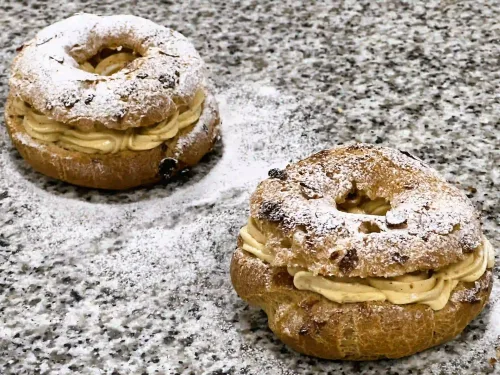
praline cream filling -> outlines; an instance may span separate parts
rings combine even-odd
[[[192,101],[186,106],[179,107],[173,115],[157,124],[149,127],[127,129],[123,131],[108,129],[87,132],[75,128],[63,123],[55,121],[44,115],[35,111],[23,101],[19,99],[14,100],[13,105],[16,115],[23,117],[23,125],[26,131],[31,137],[41,141],[54,143],[63,148],[90,154],[98,153],[103,154],[115,153],[124,150],[139,151],[150,150],[173,138],[183,129],[196,123],[201,115],[205,98],[204,92],[200,89],[196,93]],[[129,53],[118,53],[105,58],[94,68],[88,61],[80,66],[84,70],[103,75],[110,75],[121,69],[135,57]]]
[[[354,214],[365,214],[381,216],[385,215],[391,208],[390,204],[383,198],[379,198],[372,200],[362,194],[356,194],[353,198],[348,198],[343,202],[337,205],[337,208],[342,211]]]
[[[303,269],[295,267],[288,267],[288,271],[293,277],[294,284],[297,289],[315,292],[334,302],[341,303],[376,301],[388,301],[394,304],[401,305],[416,303],[426,304],[434,310],[440,310],[446,305],[453,290],[460,281],[471,282],[478,280],[488,268],[492,268],[494,264],[494,251],[489,241],[485,237],[482,245],[474,252],[468,255],[464,260],[433,273],[423,272],[415,273],[389,278],[376,278],[372,277],[364,278],[347,278],[320,276]],[[243,249],[267,263],[272,263],[275,257],[267,250],[265,245],[266,239],[264,235],[250,218],[247,225],[240,230],[240,235],[243,240]]]
[[[115,53],[101,60],[94,68],[92,64],[88,61],[80,64],[80,68],[90,73],[93,73],[105,76],[108,76],[113,74],[124,68],[125,66],[136,58],[135,54],[127,52],[118,52],[120,53]]]

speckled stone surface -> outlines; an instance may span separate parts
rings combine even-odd
[[[335,144],[360,141],[392,146],[416,154],[464,189],[482,213],[485,232],[496,248],[500,243],[498,198],[500,149],[500,3],[492,1],[435,1],[407,4],[397,1],[341,1],[330,3],[252,1],[232,2],[80,1],[1,1],[0,6],[0,107],[7,96],[8,69],[16,48],[42,27],[80,11],[104,14],[131,13],[176,29],[191,39],[207,63],[221,104],[223,143],[193,171],[174,183],[116,194],[72,187],[37,174],[26,165],[13,148],[3,125],[0,130],[0,374],[277,374],[476,374],[499,373],[500,300],[497,275],[489,307],[454,341],[406,359],[361,363],[323,361],[296,354],[278,341],[267,327],[266,315],[240,301],[231,286],[227,272],[237,233],[248,213],[248,196],[268,170]]]

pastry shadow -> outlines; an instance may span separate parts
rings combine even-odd
[[[34,185],[38,188],[56,196],[83,201],[91,203],[122,204],[127,204],[135,202],[167,197],[178,189],[196,184],[202,180],[217,164],[221,160],[224,150],[224,142],[220,138],[215,144],[213,150],[205,155],[198,164],[191,168],[185,170],[178,174],[170,180],[125,190],[118,191],[89,188],[73,185],[69,183],[46,176],[34,170],[21,156],[14,147],[8,152],[10,161],[14,168],[30,183]]]

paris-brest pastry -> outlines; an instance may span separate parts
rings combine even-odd
[[[260,307],[266,312],[270,329],[285,343],[298,352],[329,359],[363,360],[404,357],[442,343],[455,337],[481,312],[491,291],[494,250],[482,232],[479,216],[469,199],[456,187],[446,182],[438,173],[410,154],[396,150],[365,145],[338,147],[320,152],[281,170],[271,170],[268,179],[260,183],[251,198],[250,213],[247,224],[241,229],[231,265],[231,279],[237,293],[249,303]]]
[[[109,189],[124,189],[156,182],[198,162],[212,148],[217,137],[219,120],[217,105],[206,78],[205,65],[192,44],[180,33],[139,17],[124,15],[104,17],[87,14],[79,14],[54,24],[42,30],[21,48],[13,63],[9,83],[10,90],[5,113],[7,127],[15,146],[26,161],[36,170],[49,176],[82,186]]]

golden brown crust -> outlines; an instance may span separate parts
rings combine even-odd
[[[481,244],[482,236],[478,213],[468,198],[458,189],[445,181],[437,172],[409,154],[393,149],[360,144],[351,146],[340,146],[320,152],[294,164],[288,165],[285,170],[271,173],[272,177],[260,183],[251,200],[251,215],[258,223],[267,239],[265,248],[275,255],[273,266],[295,265],[323,275],[362,277],[376,276],[383,277],[397,276],[419,270],[436,270],[461,260]],[[354,189],[361,191],[371,199],[384,198],[392,207],[385,216],[354,214],[341,211],[338,207]]]
[[[460,333],[470,321],[480,313],[487,301],[492,288],[492,274],[489,269],[476,283],[460,283],[455,289],[448,303],[442,310],[436,311],[423,304],[396,305],[386,302],[372,302],[337,304],[313,292],[296,290],[293,285],[293,280],[285,268],[273,267],[238,248],[233,256],[231,264],[231,279],[237,293],[246,301],[261,308],[266,312],[271,330],[286,344],[298,352],[327,359],[360,360],[371,360],[385,358],[397,358],[407,356],[450,340]]]
[[[177,136],[166,143],[148,151],[123,151],[112,154],[88,154],[64,149],[54,144],[36,140],[29,136],[24,129],[20,117],[16,116],[12,106],[13,96],[9,95],[5,111],[5,121],[13,143],[23,157],[35,170],[48,176],[81,186],[94,188],[116,190],[127,189],[160,181],[159,164],[164,158],[172,158],[179,161],[172,172],[172,176],[178,171],[198,163],[201,158],[212,149],[218,134],[219,117],[214,98],[211,94],[206,99],[208,104],[204,109],[199,121],[207,122],[183,129]]]

